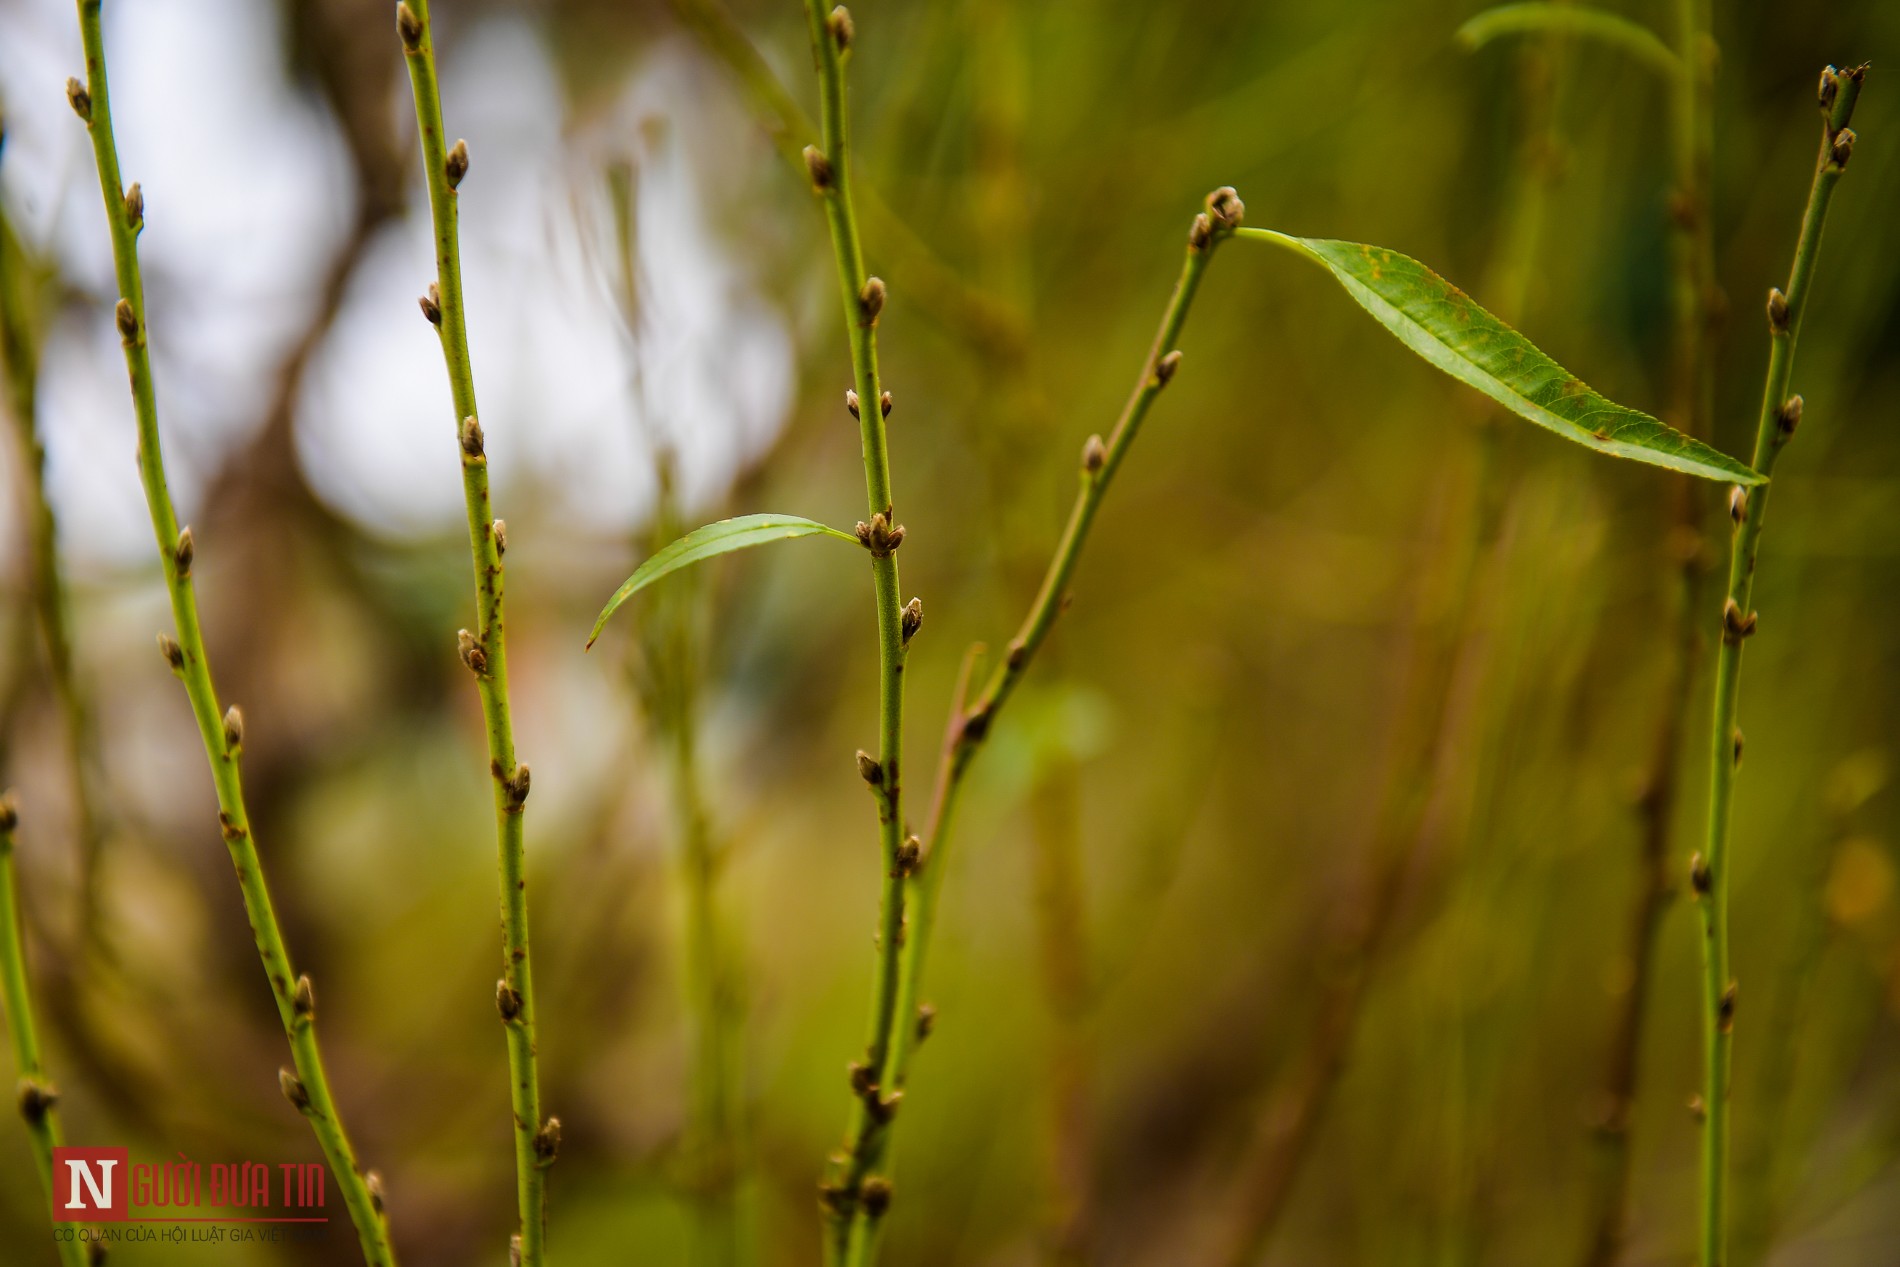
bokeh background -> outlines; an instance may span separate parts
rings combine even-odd
[[[1653,957],[1639,956],[1644,782],[1669,697],[1680,558],[1722,554],[1722,489],[1696,488],[1708,539],[1684,542],[1665,472],[1601,459],[1488,410],[1404,352],[1309,265],[1245,241],[1220,249],[1183,339],[1186,360],[1117,481],[1054,639],[980,759],[953,855],[927,995],[939,1013],[905,1099],[887,1261],[909,1264],[1214,1263],[1236,1228],[1271,1221],[1266,1263],[1558,1265],[1584,1261],[1619,1125],[1632,1148],[1628,1264],[1689,1263],[1696,1177],[1698,925],[1682,883],[1705,797],[1706,673],[1695,679]],[[528,818],[545,1100],[567,1127],[549,1210],[558,1263],[684,1263],[708,1209],[736,1209],[750,1262],[816,1262],[815,1179],[841,1133],[869,978],[878,868],[873,812],[851,764],[875,729],[875,639],[862,562],[807,542],[726,560],[637,607],[584,655],[593,614],[665,525],[769,508],[848,525],[864,511],[828,240],[766,79],[815,114],[803,13],[794,3],[440,2],[436,19],[448,126],[474,154],[461,201],[473,354],[508,555],[517,727],[536,787]],[[120,153],[148,200],[144,255],[162,423],[223,696],[245,707],[252,816],[293,952],[318,985],[333,1081],[362,1157],[383,1173],[407,1263],[502,1264],[513,1219],[490,815],[477,701],[453,648],[472,607],[449,396],[432,334],[413,304],[432,272],[411,110],[388,5],[370,0],[144,0],[106,5]],[[1439,267],[1613,399],[1660,413],[1670,405],[1668,108],[1654,74],[1599,45],[1453,39],[1477,5],[1439,0],[1103,5],[862,3],[851,99],[870,266],[891,285],[882,330],[906,588],[926,605],[909,681],[912,790],[934,751],[962,648],[1008,640],[1062,523],[1083,438],[1108,428],[1146,350],[1200,195],[1231,182],[1255,225],[1389,245]],[[1736,1262],[1846,1265],[1900,1262],[1900,895],[1895,894],[1900,548],[1900,84],[1900,6],[1720,4],[1714,240],[1733,315],[1718,335],[1716,443],[1747,453],[1765,359],[1759,297],[1785,274],[1817,139],[1812,86],[1824,63],[1873,62],[1794,375],[1807,418],[1778,475],[1746,674],[1734,898],[1737,1022]],[[231,879],[186,701],[152,646],[169,621],[139,489],[96,177],[61,84],[81,66],[73,9],[57,0],[0,1],[1,198],[38,278],[37,416],[93,736],[88,784],[102,823],[91,935],[75,777],[32,613],[21,453],[10,432],[0,515],[0,768],[20,797],[29,954],[70,1136],[154,1160],[316,1159],[314,1142],[275,1086],[283,1044]],[[53,1262],[23,1131],[0,1128],[0,1261]],[[342,1224],[326,1247],[123,1248],[125,1263],[351,1263]],[[699,855],[714,858],[715,991],[685,952]],[[1634,990],[1640,1082],[1627,1113],[1605,1092]],[[734,1106],[710,1144],[695,1093],[714,1053]],[[1615,4],[1668,36],[1674,5]]]

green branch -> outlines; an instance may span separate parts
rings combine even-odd
[[[1700,1249],[1702,1267],[1726,1265],[1726,1199],[1733,1028],[1738,986],[1730,976],[1728,900],[1734,780],[1743,747],[1737,720],[1743,642],[1755,631],[1757,617],[1749,607],[1770,486],[1733,489],[1730,504],[1733,525],[1727,591],[1723,606],[1710,745],[1711,781],[1705,849],[1691,861],[1691,880],[1701,908],[1704,937],[1703,1024],[1704,1071]],[[1852,153],[1855,137],[1849,125],[1866,67],[1839,72],[1830,66],[1822,75],[1819,100],[1824,122],[1819,154],[1786,288],[1771,289],[1767,309],[1771,349],[1754,450],[1754,469],[1769,476],[1802,417],[1802,399],[1788,393],[1795,348],[1830,200]]]
[[[853,1106],[845,1150],[834,1162],[822,1187],[827,1211],[826,1262],[867,1262],[877,1225],[888,1203],[888,1189],[865,1184],[900,1096],[878,1077],[887,1066],[897,1025],[898,961],[906,937],[904,880],[916,858],[914,839],[907,839],[901,806],[903,677],[907,644],[921,619],[920,604],[902,607],[895,553],[905,537],[893,506],[885,422],[890,405],[877,370],[876,326],[887,296],[884,283],[866,272],[851,192],[845,72],[854,32],[850,14],[841,6],[827,14],[818,0],[806,0],[810,37],[820,80],[821,144],[803,151],[808,174],[824,208],[832,243],[852,361],[854,386],[846,401],[859,423],[870,522],[858,524],[857,537],[871,555],[879,651],[879,731],[877,756],[859,752],[857,765],[877,804],[882,858],[880,912],[865,1054],[852,1073]]]
[[[18,815],[13,792],[0,796],[0,988],[4,993],[7,1020],[18,1067],[18,1107],[30,1137],[39,1173],[50,1205],[55,1205],[52,1166],[53,1150],[64,1143],[56,1108],[59,1092],[45,1076],[27,976],[14,849]],[[85,1267],[85,1246],[77,1239],[56,1241],[63,1267]]]
[[[1532,2],[1505,5],[1483,11],[1465,22],[1455,35],[1467,48],[1476,49],[1503,35],[1526,34],[1560,34],[1592,39],[1620,50],[1670,82],[1681,76],[1682,64],[1675,52],[1659,37],[1640,24],[1612,12],[1583,5]]]
[[[248,818],[239,768],[244,724],[236,707],[222,713],[209,668],[191,574],[194,546],[190,528],[180,528],[165,480],[136,240],[143,225],[143,198],[136,183],[128,191],[122,184],[113,130],[101,21],[101,0],[76,0],[88,75],[85,84],[68,80],[68,100],[88,127],[111,237],[119,298],[115,314],[130,380],[138,433],[138,466],[177,631],[176,639],[161,635],[161,650],[185,687],[210,766],[220,809],[220,823],[236,872],[257,948],[291,1048],[295,1072],[283,1070],[279,1077],[288,1098],[310,1122],[338,1183],[370,1267],[384,1267],[395,1262],[381,1205],[360,1169],[335,1107],[317,1041],[314,995],[308,978],[296,975],[273,907]]]
[[[475,677],[485,723],[496,825],[502,932],[502,976],[497,985],[497,1004],[507,1037],[517,1176],[519,1261],[525,1267],[540,1267],[545,1255],[545,1172],[559,1151],[560,1119],[542,1119],[537,1060],[523,833],[524,807],[530,788],[530,768],[517,763],[510,710],[503,614],[505,523],[493,518],[484,437],[477,408],[468,345],[459,249],[457,188],[470,167],[466,142],[446,145],[427,0],[405,0],[397,5],[397,25],[411,80],[433,224],[437,279],[420,302],[424,316],[437,329],[449,378],[458,431],[468,533],[477,595],[477,629],[459,631],[461,659]]]

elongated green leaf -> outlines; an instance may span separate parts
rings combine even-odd
[[[1340,241],[1296,238],[1269,230],[1242,228],[1239,236],[1269,241],[1310,258],[1328,269],[1357,303],[1422,358],[1528,420],[1593,449],[1709,479],[1748,485],[1766,483],[1766,476],[1650,416],[1605,399],[1459,290],[1416,260],[1382,248]]]
[[[1681,61],[1677,54],[1648,28],[1616,13],[1586,5],[1533,2],[1507,4],[1483,11],[1463,23],[1456,36],[1467,48],[1476,49],[1504,34],[1553,33],[1590,38],[1619,49],[1669,81],[1681,75]]]
[[[635,593],[670,573],[715,556],[771,542],[821,534],[856,543],[856,537],[815,521],[789,515],[754,514],[706,524],[669,544],[642,563],[611,597],[593,626],[587,645],[591,647],[614,612]]]

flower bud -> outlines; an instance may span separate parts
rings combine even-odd
[[[847,389],[845,396],[846,408],[854,419],[861,418],[859,397],[854,389]]]
[[[1830,146],[1830,162],[1837,169],[1844,169],[1850,159],[1857,137],[1852,128],[1842,127],[1834,137]]]
[[[115,306],[115,321],[123,342],[129,345],[137,341],[139,330],[139,322],[131,303],[122,297]]]
[[[890,391],[886,390],[880,394],[880,405],[881,417],[889,418],[893,408],[893,398]]]
[[[913,597],[902,610],[900,620],[902,643],[907,646],[912,637],[919,631],[923,622],[923,611],[920,597]]]
[[[451,190],[457,189],[469,170],[469,154],[466,140],[458,139],[446,157],[444,167],[447,182]]]
[[[460,442],[465,454],[470,457],[482,457],[485,451],[485,438],[483,430],[478,420],[473,414],[464,419],[460,435]]]
[[[1786,294],[1777,287],[1770,290],[1766,308],[1771,334],[1779,334],[1784,332],[1788,329],[1789,308]]]
[[[426,320],[433,326],[440,326],[442,322],[438,284],[431,282],[425,294],[418,298],[419,307]]]
[[[1177,349],[1168,353],[1157,361],[1154,368],[1154,382],[1157,387],[1166,386],[1176,374],[1182,359],[1182,352]]]
[[[365,1174],[365,1185],[374,1211],[379,1215],[385,1213],[386,1197],[384,1182],[379,1171],[371,1170]]]
[[[533,1144],[534,1152],[538,1162],[544,1166],[550,1164],[557,1158],[562,1138],[562,1127],[560,1119],[551,1115],[534,1137]]]
[[[293,994],[293,1012],[298,1017],[306,1019],[314,1018],[316,1010],[313,984],[308,974],[302,974],[297,980]]]
[[[1206,210],[1214,225],[1221,231],[1230,232],[1241,225],[1244,215],[1244,205],[1233,186],[1222,186],[1208,195],[1206,201]]]
[[[306,1085],[288,1068],[280,1068],[279,1078],[280,1088],[286,1099],[300,1112],[309,1113],[311,1106],[311,1101]]]
[[[179,532],[175,545],[173,555],[177,573],[180,578],[189,577],[195,556],[195,543],[191,528],[187,525]]]
[[[1212,225],[1206,213],[1197,213],[1191,225],[1189,236],[1190,249],[1197,251],[1205,249],[1211,239]]]
[[[878,277],[870,277],[859,292],[859,301],[861,316],[861,323],[868,326],[875,325],[884,307],[887,295],[886,286]]]
[[[227,752],[233,754],[242,748],[244,740],[244,723],[241,711],[236,705],[232,705],[226,712],[223,719],[223,736]]]
[[[883,775],[882,768],[878,760],[862,749],[856,753],[857,768],[861,778],[867,783],[875,787],[882,783]]]
[[[834,171],[830,161],[818,147],[809,145],[802,151],[814,192],[824,193],[831,189],[834,179]]]
[[[505,1023],[512,1023],[520,1017],[523,1004],[519,992],[504,979],[497,982],[496,999],[499,1014]]]
[[[140,183],[135,181],[126,192],[123,202],[127,225],[135,230],[143,226],[144,200]]]
[[[79,118],[89,125],[91,121],[91,99],[86,87],[76,78],[69,77],[66,82],[66,95],[71,107]]]
[[[397,5],[397,27],[400,38],[406,50],[413,52],[419,49],[423,34],[423,27],[419,17],[407,2],[404,0]]]
[[[847,52],[850,48],[855,35],[854,23],[848,10],[842,5],[838,5],[829,14],[826,23],[827,29],[839,53]]]
[[[1804,400],[1799,394],[1789,397],[1778,412],[1777,419],[1779,430],[1784,437],[1792,435],[1798,427],[1804,413]]]
[[[184,652],[175,639],[168,634],[159,633],[157,640],[161,653],[174,671],[181,671],[185,663]]]
[[[1105,443],[1099,434],[1091,434],[1085,443],[1082,454],[1082,465],[1085,472],[1091,475],[1099,473],[1103,468],[1107,459],[1107,451]]]

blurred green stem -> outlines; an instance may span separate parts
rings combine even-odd
[[[64,1142],[56,1107],[58,1092],[45,1077],[26,968],[14,850],[18,814],[13,792],[0,797],[0,985],[4,991],[7,1018],[18,1067],[18,1106],[32,1143],[32,1147],[49,1204],[54,1203],[52,1163],[53,1150]],[[86,1249],[78,1239],[56,1240],[57,1250],[64,1267],[83,1267]]]
[[[1733,790],[1743,744],[1737,720],[1743,642],[1754,632],[1756,618],[1749,605],[1771,484],[1734,489],[1731,500],[1732,536],[1728,583],[1722,616],[1710,744],[1711,782],[1705,851],[1692,862],[1692,882],[1699,899],[1704,933],[1703,1027],[1704,1087],[1699,1250],[1702,1267],[1726,1267],[1727,1185],[1732,1039],[1737,984],[1730,977],[1728,904]],[[1770,292],[1768,315],[1771,350],[1753,454],[1753,467],[1769,476],[1801,418],[1801,398],[1788,394],[1794,352],[1827,210],[1855,142],[1849,124],[1866,68],[1837,73],[1830,66],[1820,81],[1824,132],[1787,286]]]
[[[1026,335],[1026,322],[1017,308],[970,284],[884,202],[875,189],[862,181],[854,193],[867,226],[919,300],[920,311],[936,315],[975,342],[1008,361],[1017,357]],[[754,113],[780,155],[803,175],[803,150],[819,141],[820,134],[728,11],[716,0],[670,0],[671,8],[711,55],[724,64],[738,81]]]
[[[828,15],[819,0],[806,0],[810,36],[820,84],[822,146],[805,150],[806,167],[826,212],[850,346],[870,523],[859,525],[859,536],[871,554],[879,649],[879,738],[876,758],[860,753],[858,766],[877,803],[882,850],[880,911],[865,1056],[851,1076],[854,1100],[844,1153],[834,1158],[822,1187],[827,1213],[825,1262],[863,1265],[874,1256],[877,1229],[889,1200],[888,1186],[866,1182],[880,1157],[900,1096],[884,1077],[897,1028],[898,960],[906,941],[905,882],[916,848],[907,845],[901,802],[903,678],[906,646],[895,552],[904,537],[894,511],[875,329],[886,298],[884,283],[866,272],[851,193],[845,67],[853,36],[850,16],[841,6]]]
[[[6,409],[11,415],[26,486],[29,584],[54,696],[61,715],[77,816],[80,851],[80,931],[86,945],[92,945],[100,931],[97,918],[100,854],[105,832],[92,703],[80,682],[74,659],[68,589],[59,556],[57,524],[44,484],[45,453],[37,422],[38,333],[43,267],[18,240],[4,206],[0,206],[0,375],[6,379]]]
[[[919,1011],[922,982],[957,802],[966,770],[1066,603],[1068,588],[1101,501],[1153,403],[1180,365],[1176,343],[1212,252],[1239,224],[1243,206],[1230,188],[1209,195],[1210,214],[1195,217],[1183,267],[1133,391],[1108,441],[1093,435],[1083,449],[1080,488],[1065,529],[1034,602],[1006,654],[973,701],[969,696],[979,647],[966,656],[954,695],[921,856],[904,886],[911,914],[898,971],[900,985],[895,1014],[900,1019],[876,1078],[880,1086],[903,1090],[910,1057],[929,1025]],[[885,1165],[885,1140],[879,1135],[873,1169]]]
[[[88,126],[111,240],[119,299],[116,312],[137,420],[139,469],[177,631],[177,642],[161,637],[165,653],[184,684],[199,729],[216,788],[222,832],[232,858],[255,940],[292,1052],[295,1076],[284,1070],[282,1085],[315,1131],[353,1221],[370,1267],[384,1267],[395,1262],[379,1201],[373,1199],[336,1110],[317,1041],[313,991],[295,973],[276,917],[250,827],[240,773],[242,722],[236,710],[221,712],[207,659],[191,575],[193,545],[188,528],[181,534],[166,481],[145,323],[145,307],[136,241],[143,224],[143,196],[122,186],[113,130],[99,0],[76,0],[88,76],[84,86],[69,80],[69,99]]]
[[[522,1267],[541,1267],[545,1239],[545,1171],[555,1158],[560,1138],[558,1118],[542,1119],[536,1043],[535,1000],[531,967],[523,820],[530,785],[528,766],[517,764],[509,698],[503,612],[505,525],[493,519],[484,439],[479,420],[469,354],[459,251],[457,186],[469,167],[465,143],[446,145],[427,0],[404,0],[398,6],[398,32],[404,46],[415,105],[433,225],[437,280],[424,313],[437,328],[448,374],[459,433],[467,525],[477,593],[478,630],[462,632],[463,660],[476,678],[486,729],[497,837],[503,971],[496,997],[507,1037],[517,1179],[519,1257]]]
[[[1590,1199],[1583,1267],[1610,1267],[1620,1258],[1629,1218],[1631,1158],[1630,1125],[1639,1082],[1641,1045],[1659,931],[1670,897],[1669,856],[1680,787],[1681,752],[1701,648],[1700,615],[1703,570],[1702,501],[1688,475],[1676,475],[1668,481],[1668,511],[1673,528],[1664,545],[1675,578],[1672,654],[1638,808],[1637,883],[1625,942],[1630,981],[1612,1018],[1595,1139],[1599,1155]],[[1676,426],[1698,440],[1711,438],[1713,410],[1713,340],[1718,305],[1712,228],[1713,84],[1716,49],[1710,32],[1708,0],[1676,0],[1678,46],[1671,86],[1671,147],[1675,187],[1670,198],[1673,323],[1671,408]]]

